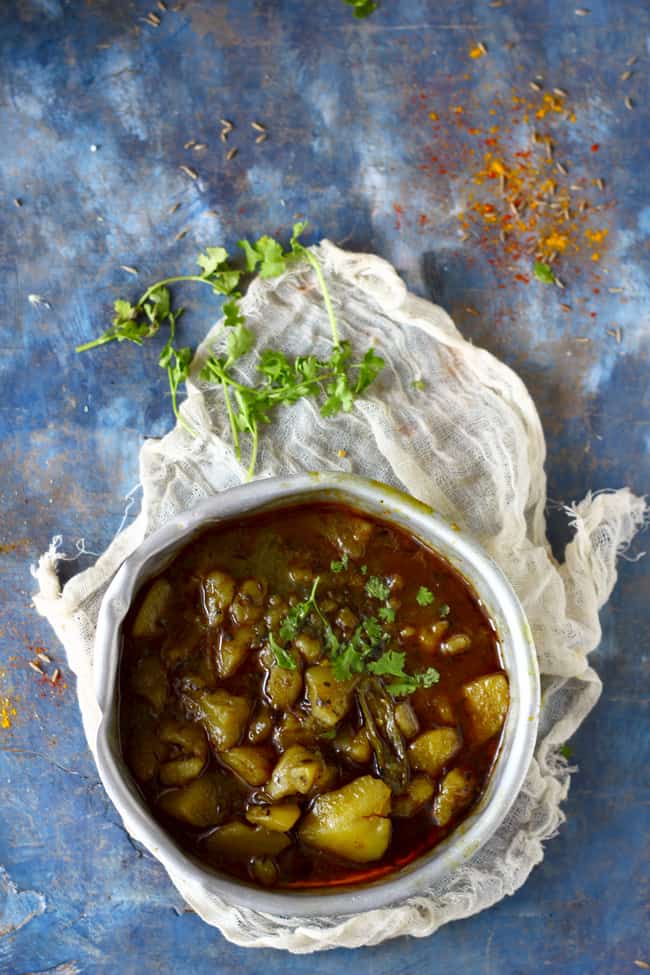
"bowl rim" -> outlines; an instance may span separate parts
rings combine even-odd
[[[529,624],[517,597],[501,569],[464,530],[412,496],[378,481],[341,473],[312,473],[257,480],[225,490],[178,515],[148,536],[123,562],[108,587],[100,607],[94,649],[94,693],[102,715],[95,742],[96,763],[105,790],[133,836],[151,852],[181,884],[237,906],[276,916],[303,918],[356,914],[401,902],[422,891],[470,859],[492,837],[505,818],[520,791],[533,756],[540,710],[540,681],[537,657]],[[122,623],[140,586],[169,563],[188,540],[209,526],[272,508],[284,508],[312,500],[337,501],[404,528],[452,564],[486,605],[490,617],[498,616],[497,631],[512,698],[499,751],[484,794],[471,813],[445,840],[407,866],[367,885],[303,891],[262,889],[218,872],[184,851],[154,819],[134,787],[115,741],[115,730]]]

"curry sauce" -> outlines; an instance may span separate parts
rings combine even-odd
[[[484,790],[496,755],[509,703],[509,688],[494,626],[469,584],[441,557],[397,526],[339,505],[316,503],[283,508],[222,524],[197,536],[139,594],[124,623],[120,681],[120,732],[124,757],[150,810],[182,848],[217,869],[256,884],[294,889],[352,884],[378,878],[410,862],[439,843],[469,814]]]

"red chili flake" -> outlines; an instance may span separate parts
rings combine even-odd
[[[428,218],[426,214],[422,213],[424,214],[420,214],[419,219],[419,223],[422,227],[423,226],[428,222]]]
[[[600,145],[596,143],[591,146],[591,151],[594,152],[595,152],[599,151]]]
[[[448,172],[446,168],[442,166],[440,166],[438,170],[439,174],[443,175],[448,173],[446,172]]]
[[[488,146],[494,146],[497,144],[497,140],[494,138],[489,138],[485,140],[485,145]]]
[[[518,280],[524,283],[528,284],[530,283],[530,279],[526,275],[520,274],[519,273],[515,275],[516,280]]]
[[[600,294],[600,288],[594,288],[593,291],[593,293],[597,295]]]
[[[590,316],[592,319],[598,316],[596,312],[592,312],[591,311]]]

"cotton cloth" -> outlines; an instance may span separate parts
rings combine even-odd
[[[318,470],[346,470],[400,487],[463,526],[479,540],[508,576],[526,611],[535,640],[542,680],[543,703],[535,755],[523,787],[504,824],[476,856],[420,896],[362,915],[328,918],[272,917],[226,903],[178,877],[157,852],[178,890],[199,915],[237,945],[285,949],[297,953],[374,944],[405,934],[426,937],[450,921],[472,915],[517,890],[543,856],[543,845],[564,821],[561,805],[569,789],[570,771],[559,750],[596,704],[602,684],[587,660],[601,638],[598,614],[615,585],[617,555],[628,546],[646,516],[645,502],[626,489],[589,496],[568,509],[575,531],[561,565],[553,557],[545,534],[545,442],[538,415],[523,382],[504,363],[464,339],[444,310],[409,293],[391,265],[376,256],[348,253],[325,241],[312,250],[323,266],[342,335],[360,355],[372,343],[387,367],[349,413],[325,420],[312,400],[282,410],[262,432],[256,478]],[[198,349],[181,414],[198,435],[194,439],[179,425],[161,440],[146,441],[140,452],[141,512],[93,565],[60,588],[56,566],[63,553],[55,541],[35,570],[39,589],[33,600],[63,643],[77,680],[79,703],[88,742],[93,752],[101,714],[93,690],[93,644],[100,601],[117,568],[148,534],[197,502],[245,480],[245,468],[233,453],[221,390],[199,380],[201,363],[223,340],[223,326],[218,322]],[[254,282],[241,304],[249,326],[258,338],[258,348],[280,348],[290,356],[310,351],[326,358],[331,347],[329,324],[313,270],[307,264],[294,266],[280,278]],[[255,379],[254,355],[240,370],[244,380]],[[125,823],[138,840],[137,829]]]

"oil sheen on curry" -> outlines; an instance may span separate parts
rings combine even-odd
[[[342,506],[319,503],[283,509],[227,523],[204,532],[184,548],[169,567],[141,591],[125,623],[120,682],[120,728],[124,757],[151,811],[181,847],[214,868],[262,886],[293,889],[354,884],[384,876],[429,851],[462,822],[482,794],[495,759],[509,703],[509,683],[501,664],[496,631],[470,586],[447,562],[400,528]]]

